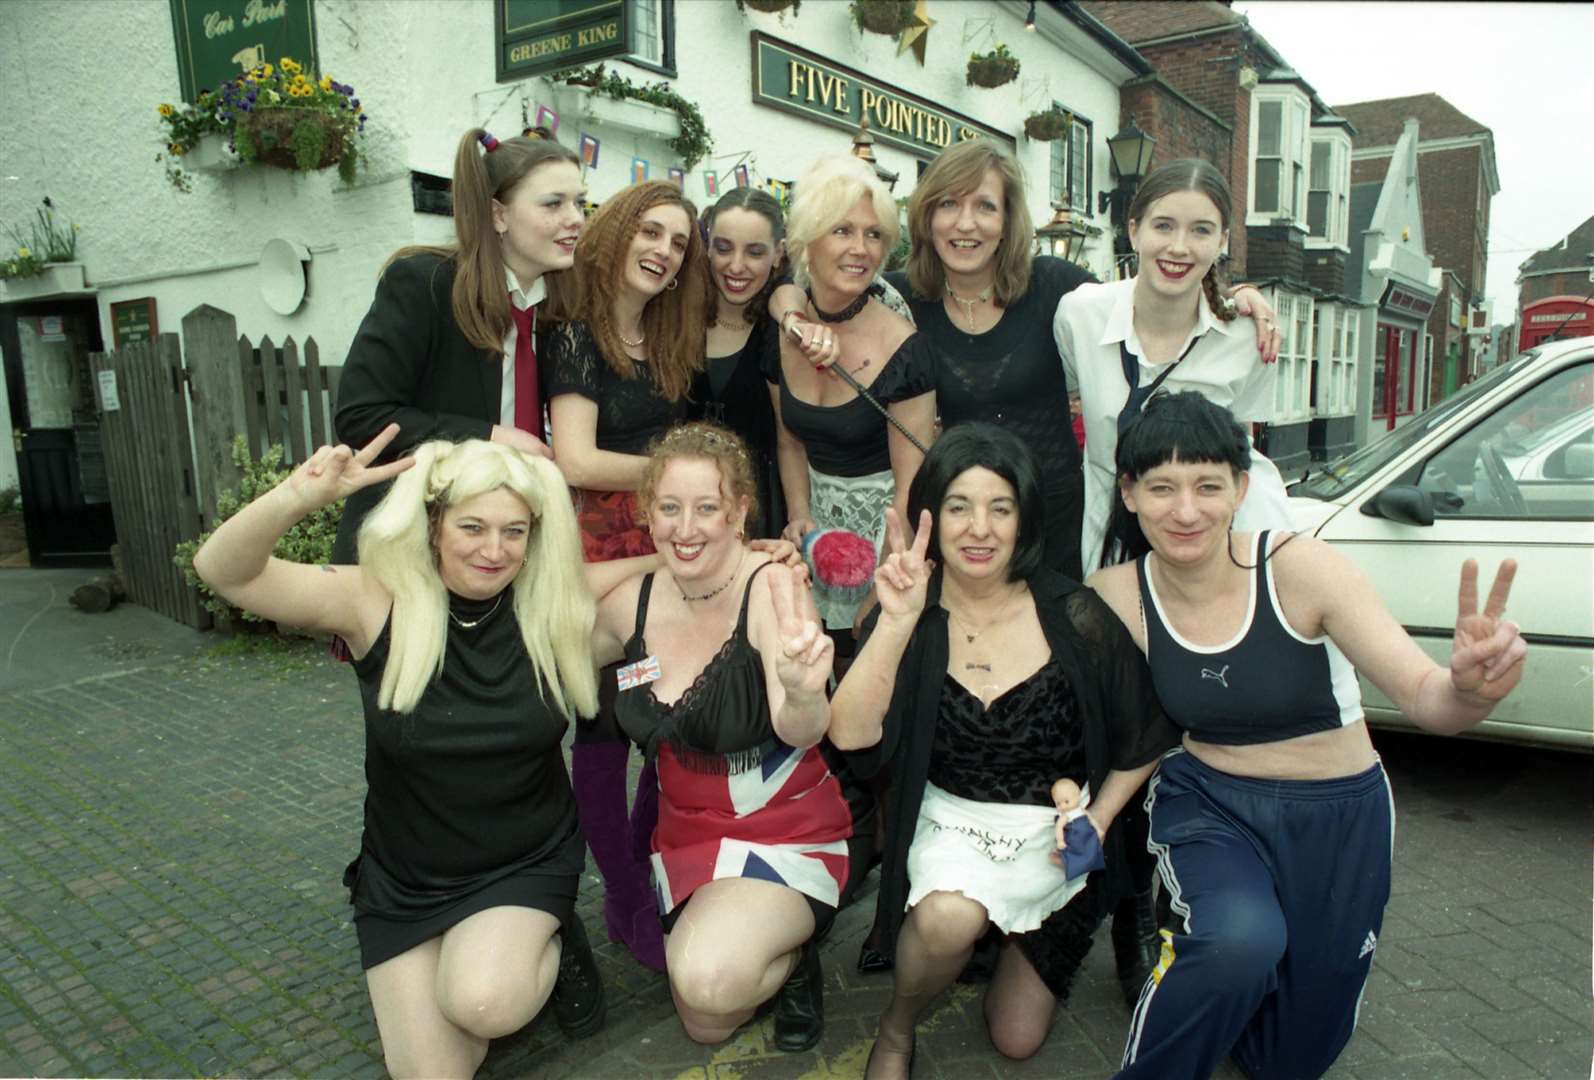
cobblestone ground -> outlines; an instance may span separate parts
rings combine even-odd
[[[357,697],[350,672],[306,646],[288,654],[149,656],[137,637],[115,642],[96,629],[58,638],[58,650],[99,642],[66,659],[73,676],[50,685],[19,677],[0,683],[0,1076],[382,1076],[383,1070],[340,874],[357,845],[363,783]],[[1378,739],[1394,779],[1400,809],[1395,891],[1356,1037],[1330,1076],[1334,1079],[1588,1077],[1591,1063],[1589,759],[1575,756],[1383,734]],[[493,1045],[483,1076],[745,1078],[858,1077],[890,978],[857,976],[851,965],[872,914],[872,894],[841,915],[825,948],[827,1034],[817,1051],[787,1056],[769,1046],[767,1021],[715,1049],[690,1044],[674,1020],[665,983],[606,942],[597,951],[608,990],[609,1024],[598,1037],[572,1045],[544,1021]],[[920,1077],[1104,1077],[1112,1071],[1127,1023],[1105,941],[1098,946],[1044,1050],[1027,1064],[1003,1062],[985,1040],[978,989],[959,985],[920,1026]],[[589,874],[580,910],[601,941],[600,884]],[[0,631],[10,674],[21,673],[10,631]]]

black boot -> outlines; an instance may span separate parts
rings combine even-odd
[[[569,1038],[585,1038],[597,1032],[602,1026],[605,1015],[605,1001],[602,981],[580,916],[572,912],[571,918],[560,928],[561,955],[556,982],[551,995],[551,1003],[559,1029]]]
[[[776,996],[774,1011],[774,1042],[777,1048],[786,1052],[802,1052],[810,1049],[818,1043],[823,1033],[823,982],[817,943],[811,939],[802,947],[797,964]]]
[[[1127,1006],[1133,1010],[1143,988],[1160,958],[1162,941],[1158,929],[1154,888],[1126,896],[1119,904],[1113,915],[1111,933],[1119,983]]]

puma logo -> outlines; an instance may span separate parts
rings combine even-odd
[[[1218,671],[1214,671],[1208,668],[1203,668],[1201,672],[1201,679],[1205,680],[1209,679],[1220,682],[1227,690],[1228,686],[1226,675],[1231,665],[1225,664],[1222,669]]]

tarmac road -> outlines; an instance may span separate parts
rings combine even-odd
[[[363,788],[358,700],[350,670],[325,660],[314,647],[256,652],[189,631],[134,605],[92,617],[66,607],[65,598],[87,571],[0,570],[0,950],[0,1076],[383,1076],[380,1051],[358,964],[341,871],[356,850]],[[1587,1078],[1594,1035],[1590,982],[1591,799],[1589,757],[1403,734],[1374,733],[1394,783],[1398,810],[1394,893],[1355,1038],[1329,1076],[1334,1080]],[[828,1031],[816,1051],[791,1056],[772,1049],[765,1021],[715,1049],[690,1044],[674,1019],[664,981],[606,942],[597,948],[608,991],[609,1023],[599,1036],[572,1045],[544,1021],[493,1045],[483,1077],[821,1078],[859,1076],[890,977],[859,977],[851,967],[872,916],[872,891],[840,916],[824,950]],[[1044,1049],[1026,1064],[1002,1060],[985,1039],[978,987],[954,987],[920,1025],[918,1076],[1098,1078],[1112,1073],[1128,1020],[1113,979],[1110,945],[1100,941]],[[588,874],[580,910],[601,941],[600,883]]]

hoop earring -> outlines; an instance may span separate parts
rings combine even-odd
[[[678,287],[679,281],[678,277],[676,278],[672,278],[670,282],[666,287],[667,290],[674,290]]]

